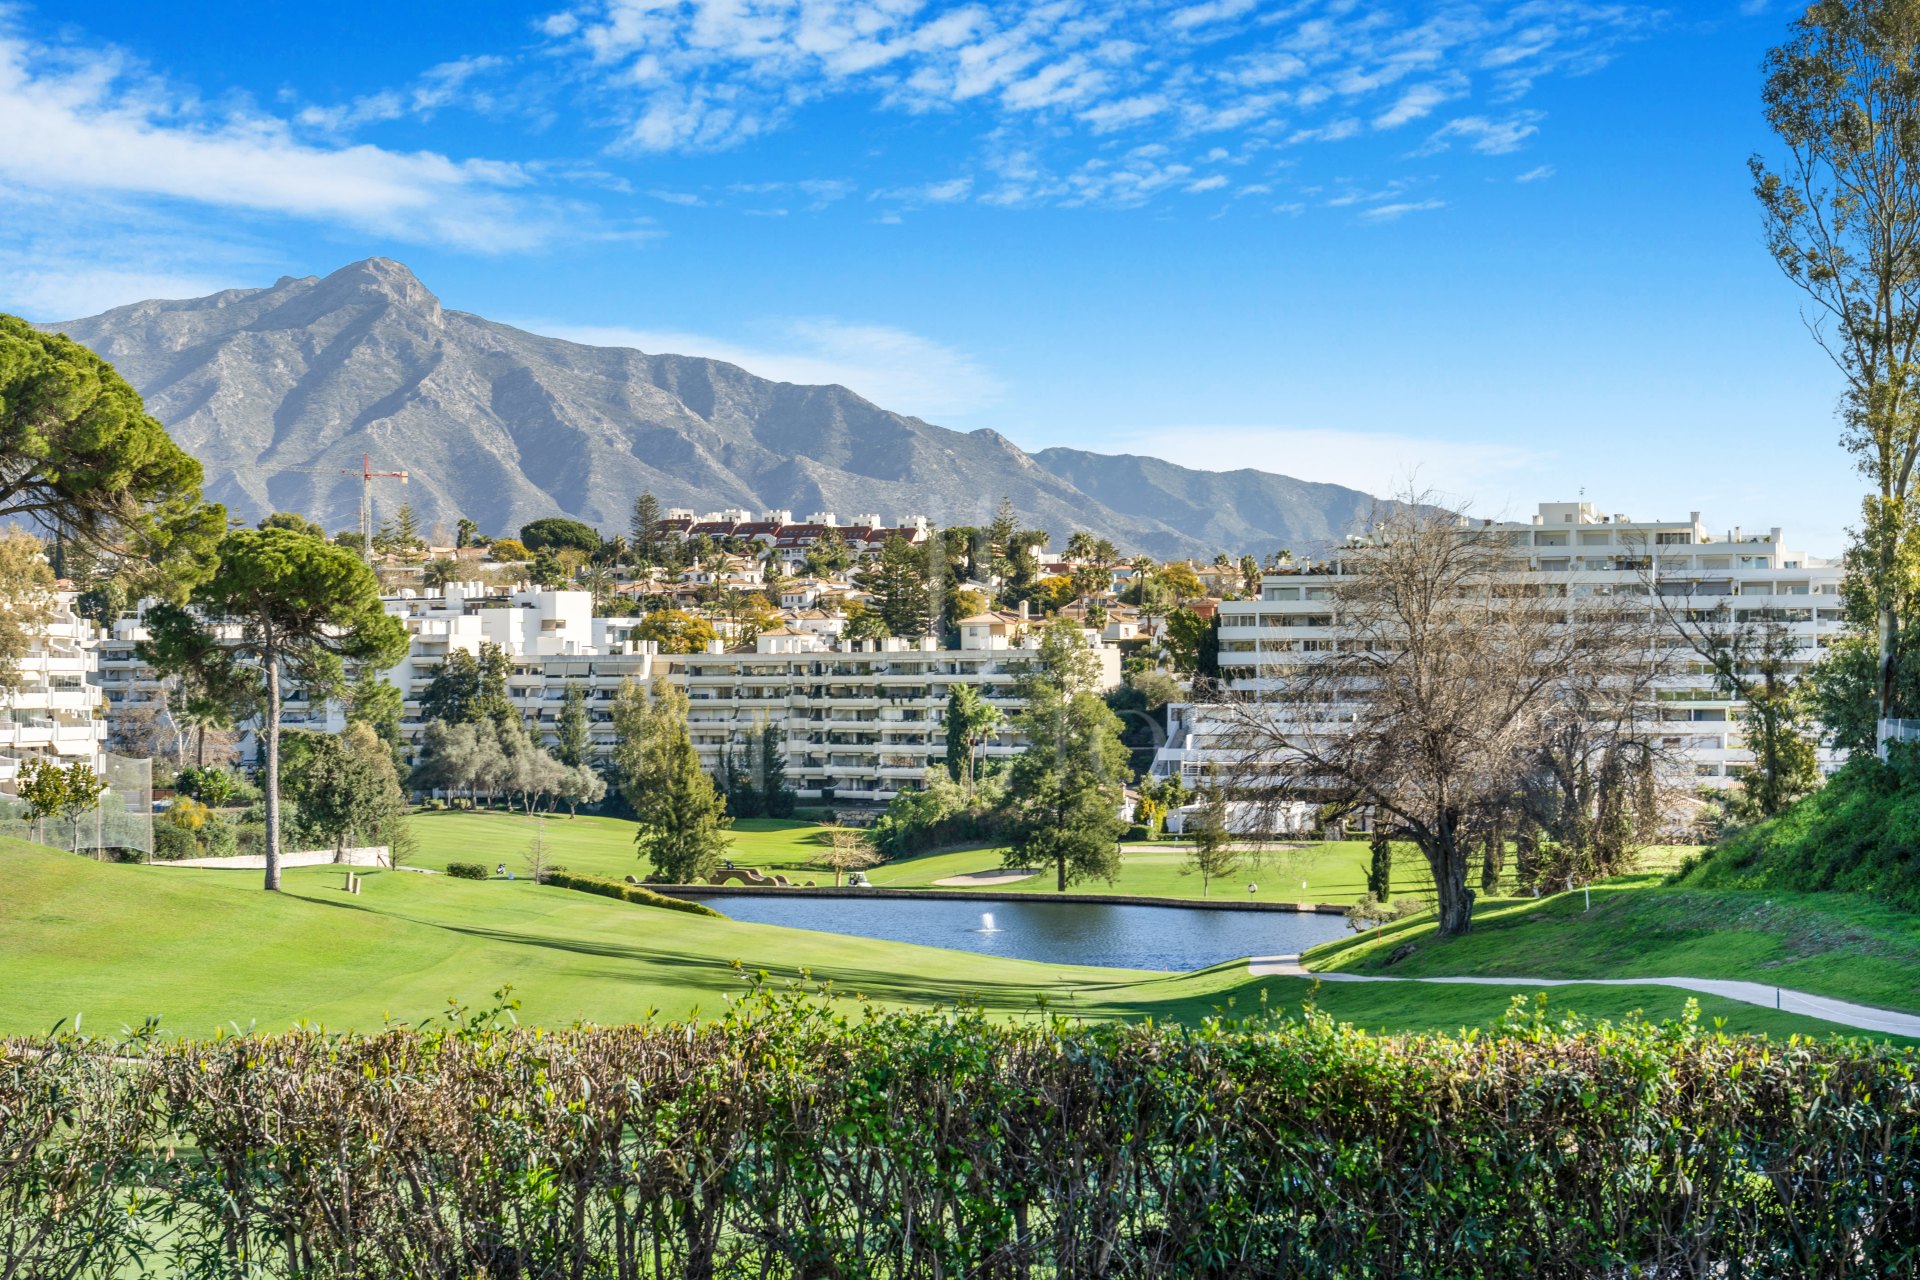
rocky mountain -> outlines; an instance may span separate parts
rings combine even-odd
[[[403,264],[374,257],[322,277],[282,278],[269,288],[229,290],[199,299],[144,301],[55,326],[116,364],[181,444],[205,461],[209,495],[251,521],[272,510],[300,511],[334,529],[356,524],[360,481],[339,473],[369,454],[377,469],[411,472],[405,495],[426,528],[468,517],[497,534],[544,515],[563,514],[622,532],[635,495],[650,489],[666,507],[819,510],[926,516],[941,524],[984,524],[1005,495],[1028,522],[1057,536],[1082,528],[1157,556],[1315,549],[1353,529],[1373,500],[1354,490],[1254,471],[1202,472],[1150,458],[1049,449],[1030,455],[994,431],[956,432],[884,410],[843,387],[776,383],[719,360],[568,343],[445,308]],[[391,511],[403,494],[385,481],[375,501]]]

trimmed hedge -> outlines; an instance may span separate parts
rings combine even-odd
[[[484,865],[464,862],[449,862],[445,869],[445,874],[453,878],[473,880],[486,880],[490,874]]]
[[[605,878],[574,874],[555,867],[547,872],[544,882],[556,886],[623,900],[635,904],[718,918],[725,918],[721,912],[697,902],[675,898],[655,891],[642,885],[625,883]]]
[[[1553,1026],[1516,1014],[1498,1035],[1374,1037],[1323,1018],[1094,1027],[1051,1017],[999,1025],[968,1009],[884,1014],[854,1003],[761,995],[732,1003],[721,1022],[542,1032],[505,1026],[498,1012],[357,1038],[308,1030],[197,1041],[91,1041],[73,1035],[0,1042],[0,1274],[84,1278],[122,1275],[360,1277],[975,1277],[998,1280],[1080,1277],[1817,1277],[1913,1275],[1920,1266],[1920,1053],[1857,1041],[1738,1039],[1681,1023]]]

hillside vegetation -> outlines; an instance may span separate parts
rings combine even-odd
[[[1855,758],[1820,789],[1778,816],[1733,836],[1705,855],[1679,879],[1691,888],[1860,893],[1910,911],[1920,911],[1920,751],[1897,749],[1890,765],[1870,758]]]

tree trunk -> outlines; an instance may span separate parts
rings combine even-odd
[[[1465,852],[1460,845],[1457,821],[1443,816],[1441,829],[1421,840],[1421,844],[1430,864],[1438,896],[1438,934],[1443,937],[1463,936],[1471,930],[1474,894],[1467,886],[1467,864]]]
[[[1895,707],[1897,620],[1893,602],[1889,598],[1884,600],[1879,610],[1878,651],[1880,682],[1877,711],[1881,720],[1893,718]]]
[[[1063,854],[1056,856],[1057,880],[1057,892],[1065,893],[1068,887],[1066,858]]]
[[[1488,834],[1483,855],[1481,874],[1481,892],[1489,897],[1498,891],[1499,879],[1504,866],[1505,834],[1500,824],[1496,823],[1492,831]]]
[[[281,691],[277,655],[270,646],[262,655],[267,683],[265,789],[265,866],[264,889],[277,892],[280,888],[281,823],[280,780],[279,774]]]

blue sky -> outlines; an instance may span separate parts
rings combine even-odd
[[[184,296],[326,271],[375,253],[406,261],[447,305],[566,337],[725,357],[774,378],[844,382],[883,405],[961,429],[995,428],[1021,444],[1148,452],[1207,469],[1255,466],[1384,492],[1413,478],[1491,515],[1578,495],[1641,519],[1700,510],[1713,527],[1784,525],[1805,550],[1837,553],[1861,485],[1835,442],[1836,376],[1805,333],[1797,297],[1765,256],[1744,162],[1769,142],[1758,112],[1759,59],[1789,21],[1788,0],[1699,0],[1661,5],[1584,0],[1078,0],[993,4],[905,0],[582,0],[574,5],[106,3],[0,5],[0,308],[49,321],[151,296]]]

